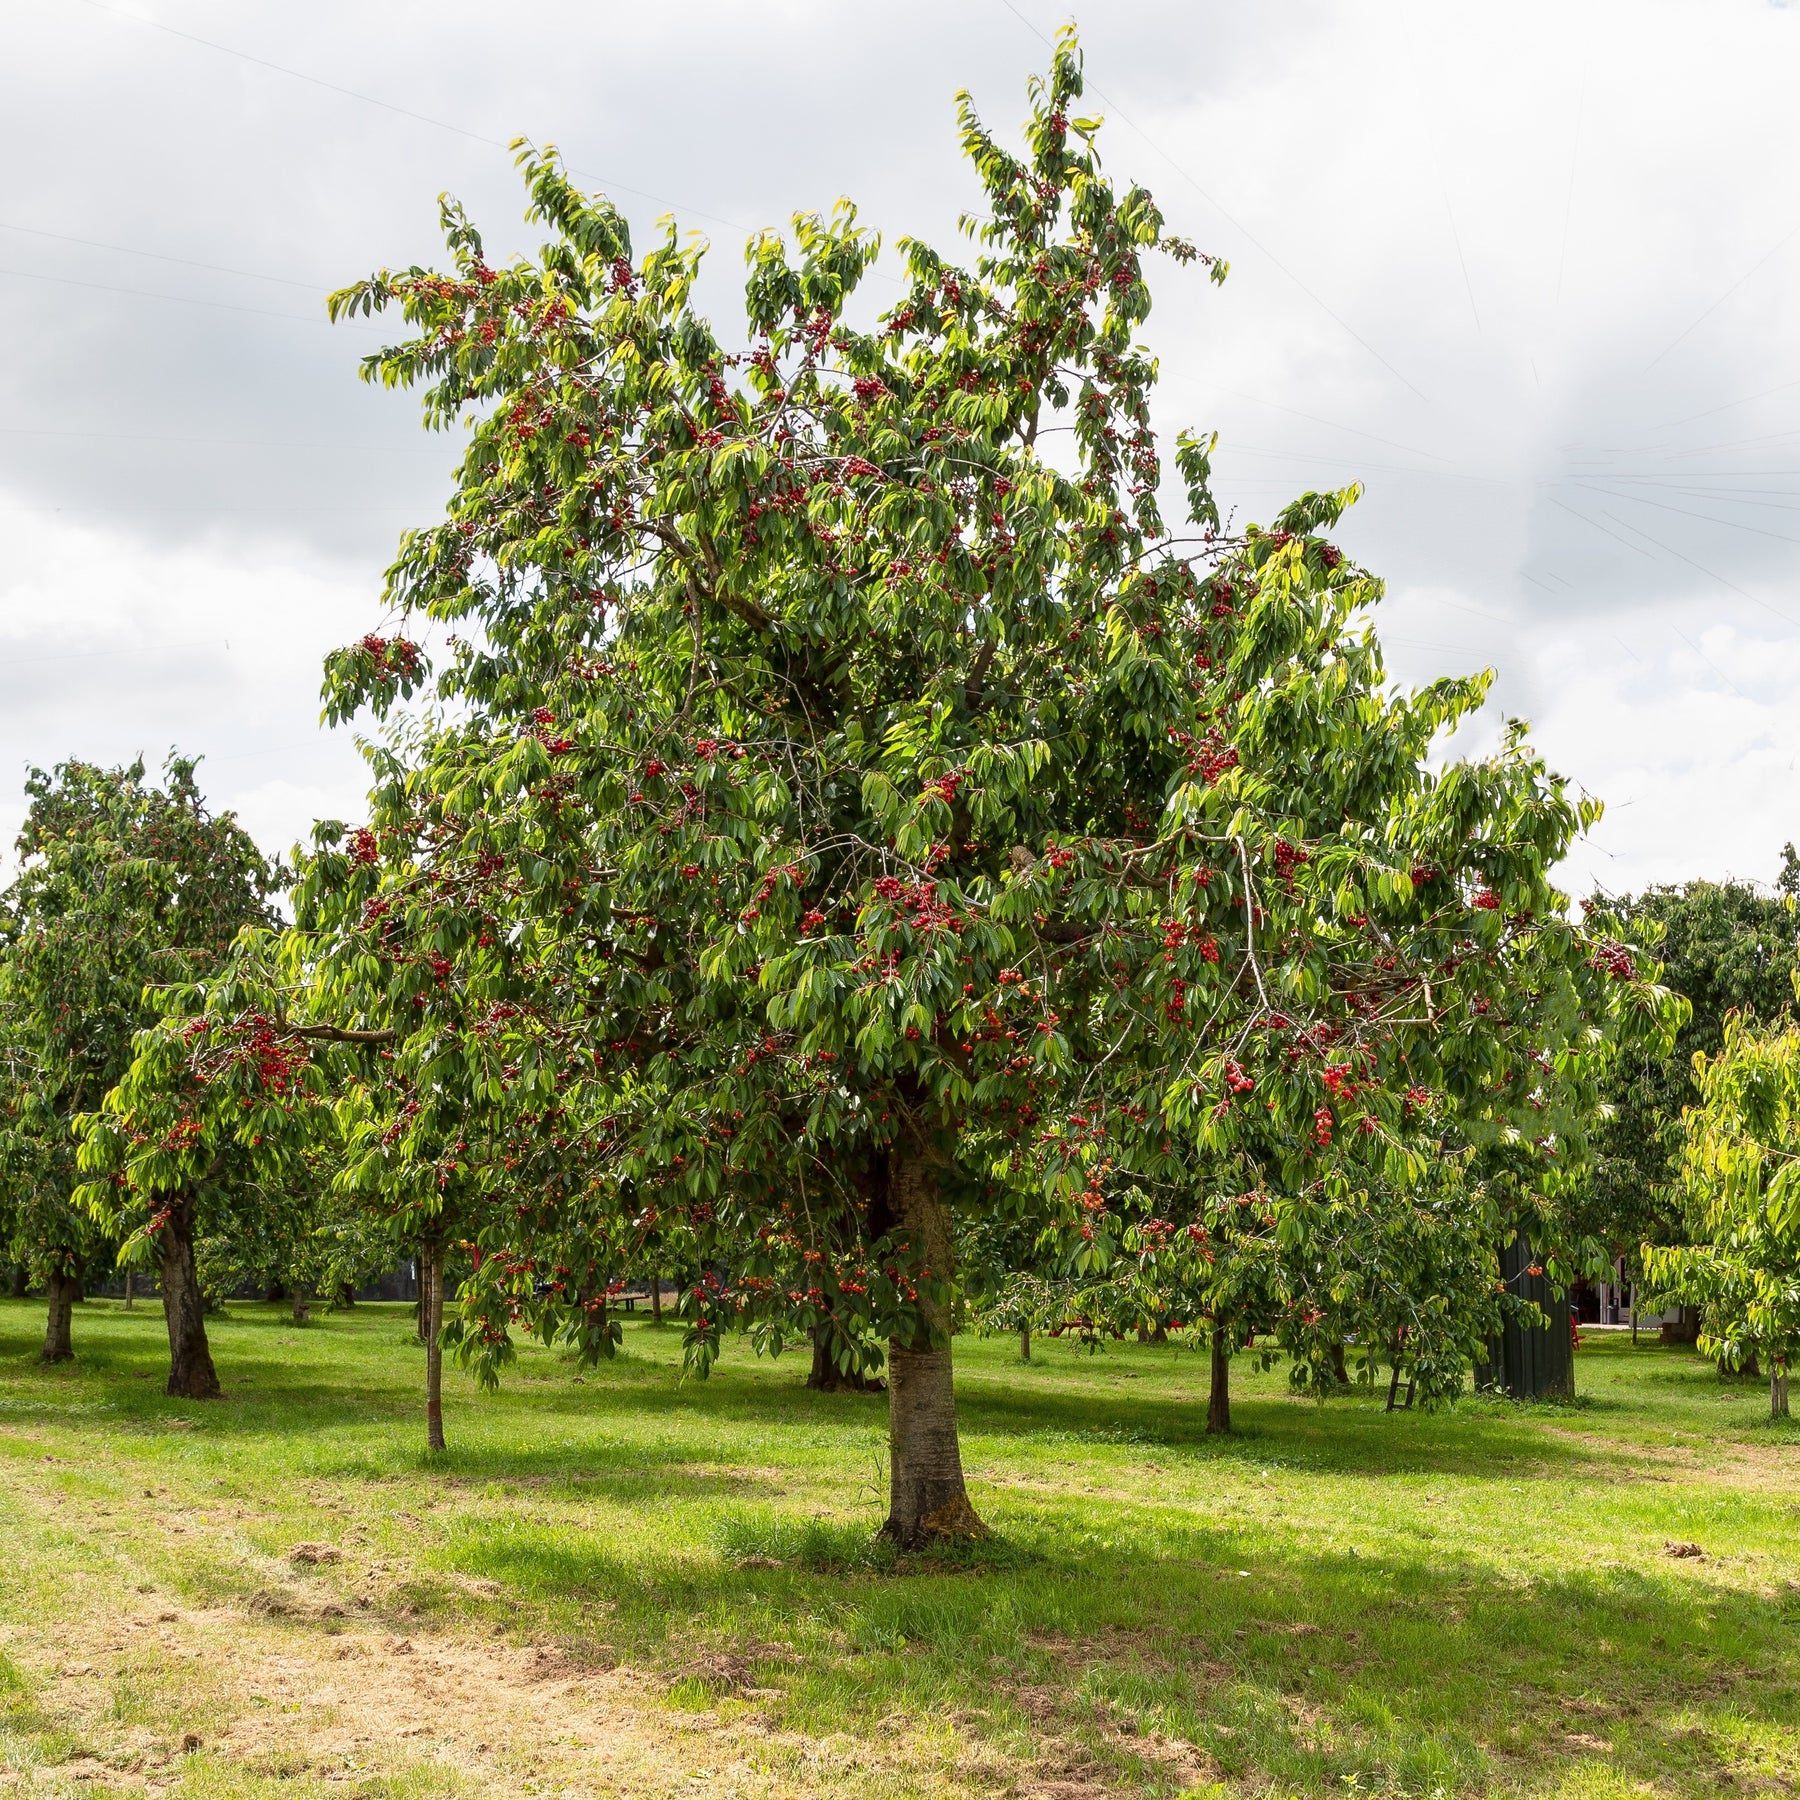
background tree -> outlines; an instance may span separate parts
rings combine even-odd
[[[1741,1016],[1727,1018],[1720,1053],[1697,1066],[1700,1105],[1688,1111],[1681,1174],[1693,1243],[1644,1246],[1645,1281],[1659,1296],[1704,1308],[1700,1348],[1729,1368],[1746,1368],[1766,1357],[1770,1371],[1772,1416],[1789,1416],[1788,1374],[1800,1342],[1800,1028],[1758,1029]]]
[[[109,770],[73,761],[27,776],[28,812],[17,846],[21,870],[0,901],[0,1027],[12,1060],[15,1083],[6,1102],[7,1158],[22,1205],[18,1242],[49,1287],[51,1314],[45,1357],[69,1354],[68,1309],[84,1265],[122,1234],[115,1218],[94,1216],[71,1204],[78,1178],[71,1122],[99,1105],[129,1067],[134,1034],[155,1019],[145,989],[190,979],[219,964],[240,928],[267,920],[276,877],[232,815],[211,816],[198,793],[194,761],[170,754],[161,787],[147,783],[142,762]],[[168,1195],[154,1232],[171,1343],[170,1393],[199,1395],[218,1391],[205,1340],[194,1260],[197,1194]]]
[[[1690,1210],[1682,1192],[1683,1110],[1700,1101],[1693,1058],[1719,1054],[1731,1013],[1777,1025],[1796,1016],[1793,977],[1800,963],[1794,895],[1800,868],[1789,845],[1781,885],[1773,892],[1743,881],[1701,881],[1658,887],[1614,901],[1597,896],[1587,903],[1590,912],[1661,959],[1660,979],[1688,1002],[1689,1012],[1669,1047],[1642,1044],[1620,1050],[1605,1081],[1590,1178],[1562,1198],[1549,1247],[1568,1259],[1565,1274],[1595,1277],[1621,1257],[1634,1285],[1643,1279],[1641,1245],[1687,1242]]]

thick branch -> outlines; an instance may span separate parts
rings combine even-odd
[[[400,1034],[395,1028],[372,1029],[343,1028],[330,1025],[313,1025],[303,1026],[283,1025],[281,1029],[285,1035],[299,1039],[354,1044],[385,1044],[394,1042]]]

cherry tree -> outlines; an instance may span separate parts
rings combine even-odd
[[[222,964],[239,930],[268,920],[275,875],[234,816],[210,814],[198,790],[195,761],[170,755],[161,787],[147,782],[142,762],[109,770],[75,760],[28,776],[29,811],[17,844],[22,868],[0,903],[4,948],[0,963],[0,1033],[15,1059],[6,1135],[24,1212],[18,1228],[49,1287],[51,1312],[45,1359],[70,1354],[69,1311],[83,1264],[125,1238],[128,1253],[154,1254],[169,1331],[172,1394],[203,1398],[217,1393],[194,1262],[194,1233],[232,1201],[206,1179],[159,1194],[140,1217],[131,1220],[110,1191],[82,1207],[73,1126],[96,1111],[131,1066],[134,1035],[158,1017],[145,990],[193,979]]]
[[[1329,538],[1354,494],[1304,496],[1266,527],[1226,531],[1210,493],[1210,438],[1180,436],[1170,472],[1151,426],[1150,258],[1226,274],[1168,231],[1150,195],[1105,174],[1072,36],[1063,36],[1015,154],[961,100],[961,135],[980,187],[967,262],[903,241],[901,300],[871,321],[858,290],[880,247],[847,204],[750,243],[743,340],[730,345],[692,305],[702,246],[670,230],[641,258],[617,209],[571,185],[553,151],[520,151],[543,252],[495,268],[472,222],[446,202],[447,268],[384,271],[333,298],[334,316],[399,310],[411,335],[366,361],[368,379],[423,390],[427,423],[471,430],[445,518],[408,536],[386,584],[396,620],[331,659],[328,710],[395,721],[395,748],[378,756],[367,826],[325,832],[302,872],[292,948],[263,990],[209,994],[199,1040],[266,1031],[386,1060],[357,1086],[355,1128],[384,1189],[457,1197],[471,1264],[454,1336],[490,1375],[522,1323],[606,1350],[606,1297],[676,1234],[696,1275],[681,1299],[690,1357],[703,1369],[730,1327],[767,1349],[824,1330],[842,1366],[889,1376],[891,1535],[907,1546],[982,1533],[959,1462],[950,1335],[956,1218],[1031,1217],[1074,1277],[1125,1253],[1127,1231],[1176,1234],[1175,1207],[1222,1193],[1351,1191],[1359,1163],[1399,1191],[1426,1178],[1428,1107],[1509,1132],[1541,1057],[1575,1059],[1658,1003],[1629,954],[1571,924],[1550,872],[1587,818],[1514,729],[1491,757],[1443,763],[1433,753],[1486,698],[1485,678],[1395,689],[1367,618],[1381,587]],[[428,669],[417,618],[451,633]],[[1526,1144],[1547,1165],[1561,1148],[1547,1130]]]

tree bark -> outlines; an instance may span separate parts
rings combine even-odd
[[[170,1347],[170,1372],[165,1392],[174,1397],[197,1399],[220,1398],[222,1389],[211,1358],[204,1323],[204,1301],[197,1275],[193,1238],[193,1200],[185,1195],[172,1206],[156,1241],[160,1255],[160,1284]]]
[[[125,1275],[125,1289],[123,1303],[123,1310],[134,1310],[135,1305],[134,1270],[127,1268]]]
[[[659,1271],[651,1276],[650,1295],[652,1322],[654,1327],[661,1328],[663,1321],[662,1278]]]
[[[1784,1419],[1790,1416],[1787,1362],[1782,1358],[1772,1358],[1771,1366],[1770,1398],[1772,1419]]]
[[[440,1453],[446,1449],[442,1412],[442,1328],[444,1251],[441,1245],[432,1245],[422,1250],[420,1258],[420,1278],[421,1334],[424,1338],[426,1350],[427,1427],[429,1452]]]
[[[291,1290],[292,1310],[292,1319],[295,1324],[304,1324],[310,1321],[310,1301],[304,1286],[296,1281]]]
[[[9,1292],[11,1298],[20,1299],[27,1297],[29,1283],[29,1272],[24,1262],[14,1263],[11,1273]]]
[[[1341,1387],[1351,1386],[1351,1379],[1347,1366],[1345,1346],[1341,1340],[1334,1342],[1332,1349],[1332,1373],[1335,1383]]]
[[[48,1309],[46,1335],[40,1359],[43,1363],[51,1364],[73,1359],[72,1334],[72,1308],[80,1293],[79,1277],[52,1272],[47,1279]]]
[[[920,1289],[920,1326],[910,1342],[895,1338],[890,1342],[890,1513],[882,1532],[907,1549],[939,1542],[982,1538],[989,1533],[969,1502],[962,1469],[956,1419],[948,1307]],[[933,1282],[948,1282],[953,1271],[949,1212],[939,1196],[938,1167],[920,1155],[897,1147],[890,1155],[888,1205],[922,1267],[930,1271]]]
[[[1209,1434],[1229,1434],[1231,1430],[1229,1379],[1231,1349],[1228,1323],[1215,1321],[1211,1339],[1210,1390],[1206,1429]]]
[[[1020,1326],[1020,1360],[1028,1364],[1032,1359],[1031,1328],[1028,1321]]]

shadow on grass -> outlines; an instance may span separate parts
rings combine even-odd
[[[1795,1625],[1776,1603],[1709,1581],[1618,1568],[1575,1570],[1529,1580],[1453,1554],[1354,1556],[1305,1548],[1247,1553],[1224,1529],[1161,1530],[1153,1555],[1081,1546],[1058,1522],[998,1516],[1004,1540],[972,1549],[959,1568],[895,1555],[863,1526],[750,1510],[721,1514],[707,1554],[636,1555],[582,1533],[512,1520],[468,1521],[444,1545],[442,1567],[501,1584],[504,1608],[534,1608],[577,1654],[603,1648],[669,1667],[710,1641],[781,1667],[789,1723],[813,1731],[851,1730],[893,1709],[985,1718],[984,1732],[1096,1730],[1099,1750],[1130,1760],[1130,1739],[1158,1732],[1202,1745],[1227,1773],[1323,1794],[1358,1780],[1384,1792],[1458,1791],[1508,1773],[1600,1760],[1619,1782],[1677,1778],[1676,1792],[1723,1792],[1750,1739],[1791,1732],[1800,1709],[1792,1658]]]
[[[226,1394],[223,1403],[192,1403],[163,1395],[166,1356],[159,1309],[83,1311],[76,1363],[42,1369],[21,1306],[0,1306],[0,1373],[10,1369],[15,1391],[0,1397],[0,1414],[100,1408],[124,1425],[153,1429],[180,1415],[205,1433],[310,1441],[351,1414],[365,1426],[422,1426],[423,1351],[410,1338],[411,1307],[366,1307],[297,1327],[276,1307],[240,1306],[210,1325]],[[1235,1432],[1223,1438],[1206,1434],[1204,1396],[1011,1383],[1001,1371],[979,1366],[959,1377],[958,1407],[966,1440],[1151,1450],[1190,1459],[1367,1476],[1446,1473],[1472,1478],[1590,1467],[1599,1451],[1571,1437],[1528,1428],[1566,1411],[1478,1399],[1440,1413],[1386,1414],[1364,1393],[1325,1402],[1247,1396],[1234,1403]],[[509,1403],[554,1438],[557,1426],[604,1430],[615,1418],[633,1425],[632,1460],[650,1469],[693,1461],[691,1448],[642,1441],[644,1422],[703,1423],[756,1430],[856,1426],[885,1432],[886,1404],[880,1397],[812,1394],[802,1386],[806,1364],[799,1357],[724,1366],[706,1380],[681,1380],[668,1362],[627,1354],[574,1382],[567,1365],[532,1366],[507,1378]],[[475,1427],[442,1467],[463,1478],[592,1478],[596,1444],[569,1440],[499,1445],[488,1441],[481,1399],[467,1391],[452,1407]],[[401,1440],[385,1451],[346,1447],[343,1462],[315,1461],[317,1472],[368,1475],[414,1467],[414,1447]],[[395,1357],[418,1385],[395,1381]]]

